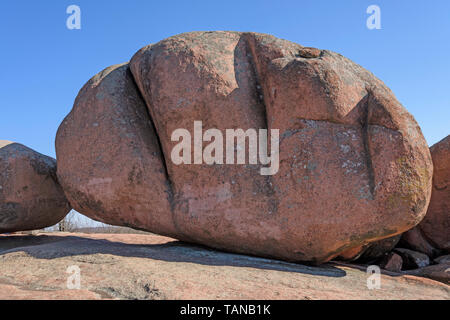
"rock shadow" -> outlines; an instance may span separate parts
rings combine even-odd
[[[24,252],[37,259],[52,259],[84,255],[107,254],[115,256],[151,259],[169,262],[177,262],[192,263],[210,266],[223,266],[251,268],[305,274],[328,277],[344,277],[347,273],[330,263],[319,266],[314,266],[246,255],[226,252],[208,248],[203,246],[185,243],[177,240],[156,244],[133,244],[102,239],[95,239],[76,236],[68,236],[31,235],[27,236],[0,236],[0,256],[14,252]]]

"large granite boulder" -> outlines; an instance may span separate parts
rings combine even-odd
[[[425,217],[421,223],[415,228],[404,234],[402,238],[402,242],[412,248],[427,254],[432,257],[444,252],[450,253],[450,135],[434,145],[430,148],[434,168],[433,177],[433,185],[430,203]]]
[[[2,140],[0,140],[0,233],[12,232],[39,229],[51,226],[63,219],[70,210],[70,206],[56,178],[56,161],[29,148],[20,144]]]
[[[59,179],[70,202],[76,210],[90,217],[110,224],[123,225],[231,251],[298,261],[323,262],[372,242],[397,235],[417,225],[423,218],[430,198],[432,166],[429,150],[417,123],[382,82],[365,69],[334,52],[306,47],[265,34],[230,32],[193,32],[172,37],[140,49],[128,64],[110,67],[92,78],[79,93],[73,109],[60,126],[56,141]],[[202,121],[202,130],[217,129],[225,136],[228,129],[259,129],[279,130],[279,141],[273,132],[271,150],[279,143],[279,167],[268,174],[260,170],[269,166],[260,162],[250,163],[251,153],[246,151],[245,164],[211,164],[200,161],[195,147],[184,156],[194,160],[193,164],[173,162],[172,154],[180,140],[172,141],[176,129],[186,129],[195,138],[194,121]],[[207,149],[208,143],[200,141],[200,145]],[[213,141],[211,135],[203,139]]]
[[[156,233],[175,236],[177,234],[172,217],[171,202],[173,198],[157,136],[152,124],[145,105],[135,85],[127,64],[109,67],[91,79],[81,90],[76,100],[72,111],[61,124],[56,137],[56,149],[58,165],[58,177],[70,202],[77,211],[92,218],[109,224],[129,226],[134,228],[149,229]]]

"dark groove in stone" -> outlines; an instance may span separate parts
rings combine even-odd
[[[261,103],[263,107],[263,116],[268,137],[269,138],[269,126],[267,112],[267,108],[266,101],[270,101],[270,97],[267,97],[267,94],[265,88],[262,83],[261,75],[261,71],[258,67],[259,63],[255,48],[255,44],[251,42],[256,40],[252,39],[249,39],[249,33],[244,33],[241,37],[244,41],[247,48],[250,54],[249,61],[252,67],[252,72],[254,76],[255,80],[255,87],[258,97],[262,95]],[[269,203],[270,205],[269,214],[276,214],[278,210],[279,204],[279,200],[276,194],[272,175],[267,175],[264,179],[268,188],[266,194],[270,199]],[[267,143],[269,143],[269,139],[268,139]],[[259,146],[258,151],[259,153]]]
[[[266,129],[269,129],[267,113],[266,98],[266,94],[260,78],[260,70],[258,70],[258,61],[254,45],[249,38],[249,34],[245,33],[241,37],[245,43],[249,54],[249,61],[252,67],[252,73],[255,79],[255,88],[257,95],[257,99],[259,99],[259,96],[262,95],[261,103],[263,107],[263,116],[265,123]]]
[[[140,99],[143,101],[146,107],[146,114],[149,121],[155,133],[156,138],[161,155],[162,159],[162,163],[164,168],[165,174],[167,180],[168,196],[169,203],[173,212],[174,206],[174,197],[173,184],[169,174],[167,165],[164,152],[162,146],[159,135],[149,110],[149,106],[144,98],[143,94],[142,94],[134,76],[131,70],[129,65],[127,71],[129,72],[132,80]]]
[[[368,94],[362,99],[365,99],[363,106],[363,112],[361,120],[362,135],[365,154],[366,165],[368,173],[369,185],[369,191],[371,196],[371,200],[375,200],[375,177],[370,150],[369,127],[369,106],[370,98],[372,94],[370,89],[367,90]]]

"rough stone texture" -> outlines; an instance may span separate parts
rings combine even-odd
[[[195,32],[175,36],[143,48],[135,54],[129,65],[139,91],[134,85],[125,65],[108,69],[93,78],[81,91],[70,114],[59,128],[56,144],[59,177],[67,195],[76,210],[103,222],[130,226],[221,249],[295,261],[325,262],[347,251],[353,251],[369,243],[399,234],[415,226],[423,218],[430,197],[432,164],[428,148],[416,121],[400,104],[389,89],[369,72],[338,54],[325,50],[309,48],[264,34],[229,32]],[[172,147],[171,134],[175,129],[184,128],[192,132],[194,119],[203,121],[203,129],[280,129],[280,170],[273,176],[260,176],[261,165],[174,165],[170,158]],[[127,180],[137,174],[142,184]],[[150,127],[144,104],[154,125]]]
[[[390,252],[398,243],[402,235],[398,235],[373,242],[363,246],[354,248],[345,252],[339,255],[339,259],[347,261],[353,261],[357,260],[361,262],[367,262],[375,260]]]
[[[450,255],[442,255],[444,256],[440,256],[434,259],[434,262],[439,263],[437,264],[444,263],[450,263]]]
[[[402,257],[404,264],[404,269],[411,269],[422,268],[428,266],[430,263],[429,257],[425,254],[415,251],[403,248],[396,248],[395,251],[397,253]]]
[[[404,247],[412,249],[412,250],[422,252],[430,257],[434,257],[440,254],[440,250],[434,247],[425,237],[423,233],[419,227],[414,228],[402,234],[399,244],[400,247]]]
[[[367,289],[367,274],[365,269],[343,264],[329,263],[316,267],[248,256],[221,252],[182,243],[169,238],[151,235],[115,234],[80,234],[59,233],[34,236],[0,236],[0,299],[210,299],[446,299],[450,299],[450,286],[420,277],[387,272],[381,274],[381,289],[371,290]],[[67,267],[74,265],[80,266],[81,290],[68,290],[66,286],[68,276]]]
[[[445,138],[430,148],[434,168],[433,175],[433,183],[431,199],[426,215],[422,222],[415,228],[404,234],[402,238],[402,242],[407,243],[409,247],[427,254],[432,257],[444,252],[450,253],[450,135]]]
[[[70,207],[58,182],[56,176],[56,160],[36,152],[31,149],[20,144],[2,140],[0,140],[0,233],[30,230],[43,228],[57,224],[70,211]]]
[[[433,186],[431,198],[427,213],[425,217],[419,226],[425,237],[430,240],[432,244],[438,248],[446,251],[450,253],[450,135],[434,145],[430,149],[434,167],[433,180]]]
[[[403,260],[401,256],[393,252],[392,252],[388,254],[384,258],[380,266],[381,267],[386,270],[394,272],[401,272],[403,263]]]
[[[363,253],[361,257],[362,259],[367,261],[368,260],[374,259],[379,257],[386,253],[390,252],[398,243],[401,237],[401,235],[397,235],[397,236],[392,237],[377,241],[378,242],[371,243],[367,246],[366,250]]]
[[[127,64],[109,67],[92,78],[81,90],[74,104],[74,108],[59,127],[56,139],[56,149],[58,164],[58,177],[70,202],[76,210],[96,220],[110,224],[127,226],[139,229],[145,229],[165,235],[175,235],[170,203],[171,194],[157,137],[145,106],[136,88]]]
[[[448,284],[450,284],[450,262],[445,262],[435,265],[433,265],[422,268],[417,269],[404,272],[404,274],[416,275],[417,276],[429,278],[438,281]],[[450,297],[446,299],[450,299]]]

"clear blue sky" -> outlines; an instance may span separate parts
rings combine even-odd
[[[58,125],[70,110],[78,91],[89,78],[107,66],[127,61],[140,47],[178,33],[199,30],[228,30],[264,32],[302,44],[339,52],[371,71],[388,85],[419,123],[429,144],[435,143],[450,133],[450,0],[418,1],[367,1],[363,0],[327,1],[231,1],[154,1],[44,0],[40,1],[4,0],[0,7],[0,60],[2,64],[0,75],[0,138],[20,142],[42,153],[54,156],[54,139]],[[81,9],[81,30],[67,30],[66,25],[66,7],[76,3]],[[366,28],[367,6],[377,4],[381,9],[381,30],[370,30]]]

